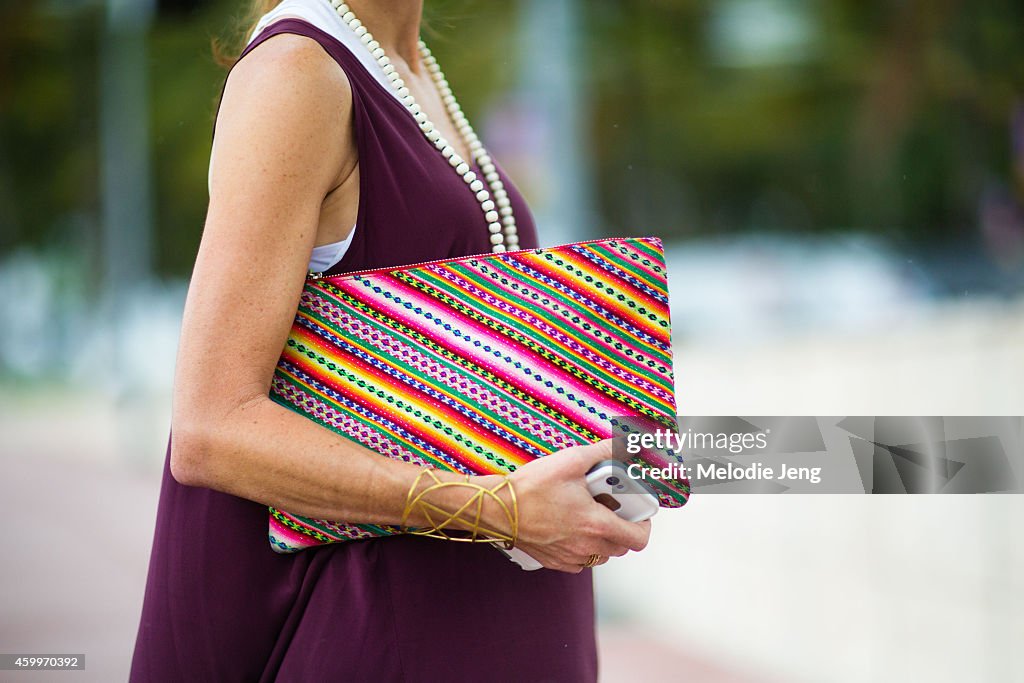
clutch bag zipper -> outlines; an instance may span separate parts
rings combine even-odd
[[[327,275],[323,272],[316,272],[310,271],[307,275],[308,280],[317,281],[322,279],[355,277],[388,272],[392,272],[427,266],[438,263],[444,263],[459,262],[474,259],[506,258],[520,252],[532,252],[538,254],[563,248],[595,243],[607,243],[619,241],[640,240],[649,240],[651,237],[616,237],[577,241],[545,248],[523,249],[501,253],[491,253],[477,254],[447,259],[438,259],[405,265],[370,269]]]

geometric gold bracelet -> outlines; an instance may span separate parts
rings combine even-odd
[[[442,482],[430,467],[422,469],[410,488],[400,524],[403,531],[412,534],[454,541],[499,544],[511,550],[517,542],[519,515],[517,496],[509,478],[506,474],[500,483],[490,489],[470,481],[470,475],[465,475],[465,481]],[[445,488],[455,488],[472,489],[472,494],[456,511],[447,511],[425,499],[429,495]],[[481,517],[485,499],[493,500],[505,514],[510,531],[506,533],[481,526]],[[407,528],[407,521],[416,509],[426,518],[429,526],[425,528]],[[497,494],[506,487],[509,491],[511,506],[507,505]],[[434,481],[417,494],[416,491],[425,475]],[[465,529],[457,528],[460,523]]]

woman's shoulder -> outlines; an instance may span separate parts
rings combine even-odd
[[[315,39],[295,33],[283,32],[264,39],[248,51],[232,68],[228,78],[228,84],[242,85],[277,95],[283,92],[307,96],[311,99],[330,99],[321,97],[326,91],[336,95],[350,92],[349,82],[341,68]]]
[[[280,174],[294,173],[312,178],[314,167],[323,168],[328,188],[354,151],[350,143],[352,107],[352,97],[347,78],[330,56],[313,39],[290,33],[281,33],[265,39],[246,52],[229,72],[215,123],[214,148],[217,159],[224,161],[218,166],[230,176],[242,170],[239,166],[262,166],[267,162]],[[211,197],[215,188],[216,165],[211,160]]]

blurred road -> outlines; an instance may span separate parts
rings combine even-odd
[[[603,680],[608,683],[642,679],[751,682],[768,680],[857,682],[865,680],[1024,681],[1024,496],[711,496],[697,497],[685,510],[659,513],[651,546],[646,552],[608,564],[597,572]],[[8,516],[8,549],[0,566],[0,651],[87,653],[87,671],[73,680],[118,681],[126,677],[141,603],[169,413],[166,390],[113,402],[98,393],[35,388],[31,394],[0,393],[0,499]],[[1024,303],[952,305],[860,332],[801,334],[750,345],[740,339],[677,347],[680,412],[695,415],[931,415],[1024,414]],[[21,673],[0,680],[66,680],[66,675]]]
[[[159,484],[159,471],[154,467],[126,469],[111,462],[74,458],[75,433],[64,432],[44,440],[50,448],[60,437],[67,441],[60,453],[8,452],[0,463],[0,498],[9,517],[7,551],[0,566],[0,652],[51,653],[86,653],[85,672],[0,672],[1,681],[92,681],[103,683],[126,680],[141,606]],[[602,680],[610,683],[644,680],[678,680],[679,672],[701,673],[697,680],[724,683],[756,683],[764,678],[744,677],[698,654],[675,648],[646,625],[620,621],[601,625]]]
[[[154,472],[134,472],[108,464],[76,460],[67,451],[57,454],[5,454],[0,470],[0,497],[7,515],[8,543],[0,569],[0,651],[32,653],[85,653],[85,672],[3,672],[0,681],[37,681],[81,680],[106,682],[126,680],[142,598],[159,482]],[[73,448],[75,435],[68,433],[68,448]]]

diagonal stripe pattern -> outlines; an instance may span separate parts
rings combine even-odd
[[[637,418],[674,431],[676,423],[668,292],[662,245],[657,238],[599,240],[555,247],[477,256],[307,280],[291,331],[272,380],[271,399],[384,456],[450,471],[479,474],[507,473],[532,460],[567,447],[610,437],[619,417]],[[306,518],[271,508],[269,541],[277,552],[293,552],[317,545],[400,533],[398,528]],[[656,488],[662,506],[679,507],[689,498],[689,481],[661,480]],[[648,464],[662,466],[662,457],[647,451],[638,457]]]

